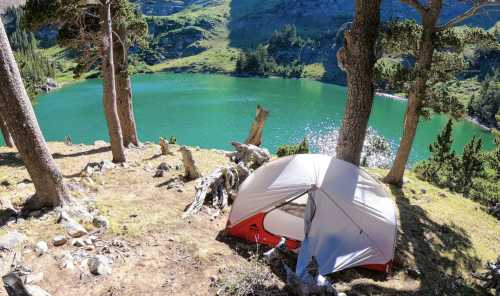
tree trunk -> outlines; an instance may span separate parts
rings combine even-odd
[[[25,89],[3,25],[0,19],[0,113],[11,133],[13,139],[22,158],[35,187],[36,193],[27,203],[26,206],[29,210],[45,207],[51,207],[62,206],[69,201],[69,195],[63,182],[63,178],[57,167],[49,151],[36,119],[32,106]]]
[[[390,171],[383,181],[387,183],[399,186],[403,185],[403,178],[406,166],[411,150],[417,129],[423,101],[426,94],[426,86],[429,72],[431,68],[435,44],[435,28],[441,9],[441,1],[433,1],[433,5],[429,11],[422,14],[423,31],[419,45],[419,49],[417,58],[416,71],[417,75],[414,84],[410,90],[404,121],[404,129],[396,157]]]
[[[0,126],[1,130],[4,140],[6,146],[12,148],[16,147],[15,146],[11,135],[3,117],[0,114]]]
[[[371,112],[374,94],[373,75],[373,69],[376,61],[375,50],[375,45],[378,34],[380,14],[380,4],[381,0],[356,0],[354,21],[350,30],[346,30],[344,37],[344,44],[337,54],[339,61],[347,73],[348,97],[345,112],[336,150],[337,158],[344,160],[353,164],[359,166],[361,153],[364,141],[369,118]]]
[[[120,38],[114,42],[114,61],[116,81],[117,106],[119,119],[120,121],[123,138],[123,145],[128,148],[130,144],[132,144],[139,147],[139,143],[133,109],[131,83],[128,71],[128,58],[127,33],[123,26],[118,26],[117,31],[118,35]]]
[[[251,127],[250,133],[248,137],[245,142],[247,144],[251,144],[256,146],[260,146],[262,143],[262,135],[265,122],[268,116],[269,112],[270,111],[266,110],[259,105],[258,104],[256,111],[256,115]]]
[[[102,64],[103,90],[103,100],[105,116],[107,121],[108,130],[113,158],[113,162],[117,163],[126,161],[121,128],[117,110],[117,102],[113,56],[113,42],[110,5],[109,1],[105,0],[101,0],[101,34],[102,41],[101,48]]]

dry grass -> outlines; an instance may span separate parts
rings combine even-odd
[[[112,276],[105,277],[80,277],[79,272],[61,271],[55,258],[72,247],[51,247],[49,256],[35,257],[30,249],[38,239],[50,240],[55,234],[64,232],[51,212],[39,219],[34,218],[1,227],[2,232],[18,229],[29,237],[24,261],[36,271],[45,271],[45,279],[40,285],[56,296],[97,295],[213,295],[219,290],[227,295],[246,295],[253,289],[282,294],[282,278],[259,260],[247,258],[258,253],[254,245],[242,250],[245,243],[233,240],[221,239],[221,232],[225,226],[227,213],[212,221],[209,213],[204,212],[189,220],[182,219],[180,215],[193,198],[195,181],[186,183],[184,193],[166,189],[166,181],[179,175],[181,171],[172,170],[163,178],[153,178],[155,169],[162,161],[174,166],[182,161],[178,152],[171,156],[161,156],[159,145],[146,145],[142,148],[128,150],[128,164],[89,178],[80,178],[79,173],[86,163],[112,159],[108,147],[80,145],[67,146],[61,143],[50,143],[49,146],[68,184],[72,184],[72,195],[80,199],[95,199],[97,208],[109,218],[111,227],[104,239],[120,238],[131,246],[130,256],[114,264]],[[332,277],[338,289],[352,295],[476,295],[482,293],[470,274],[500,253],[500,226],[497,220],[486,214],[478,204],[420,181],[409,173],[409,182],[402,191],[391,187],[400,212],[399,236],[394,271],[386,276],[360,269],[353,269],[337,273]],[[0,196],[11,200],[18,205],[34,192],[32,183],[22,183],[30,178],[12,150],[0,147],[0,183]],[[213,151],[193,149],[194,157],[205,174],[227,161],[224,155]],[[420,270],[421,276],[409,275],[408,270]],[[374,175],[383,176],[384,170],[370,170]]]

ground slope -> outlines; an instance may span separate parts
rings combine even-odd
[[[56,296],[91,295],[223,295],[252,289],[260,295],[287,295],[283,289],[282,272],[254,259],[264,248],[222,236],[227,214],[213,218],[207,209],[197,217],[186,220],[181,218],[182,213],[193,197],[195,182],[184,183],[183,190],[168,189],[168,180],[182,173],[174,168],[181,163],[180,153],[176,152],[171,156],[161,156],[159,145],[150,144],[128,151],[129,164],[87,177],[81,177],[80,172],[87,162],[112,159],[109,148],[101,142],[97,146],[81,145],[67,146],[61,143],[48,143],[74,196],[82,200],[94,201],[98,209],[109,218],[111,226],[106,233],[96,232],[98,238],[94,248],[66,246],[56,247],[49,243],[49,252],[39,258],[33,254],[33,245],[40,239],[50,241],[55,234],[64,233],[53,214],[49,213],[41,217],[2,224],[1,232],[6,233],[15,229],[27,235],[27,241],[23,249],[23,262],[34,270],[44,272],[44,279],[38,284]],[[338,289],[352,295],[438,295],[447,294],[475,295],[484,293],[475,286],[471,273],[479,269],[486,261],[495,259],[500,252],[500,223],[481,209],[479,205],[456,194],[450,193],[418,180],[411,173],[403,190],[392,189],[399,209],[399,231],[394,271],[386,277],[359,268],[340,272],[333,277]],[[25,169],[13,150],[0,147],[0,196],[18,205],[34,191]],[[96,277],[88,274],[85,266],[80,267],[79,260],[97,252],[103,252],[115,258],[112,275]],[[195,159],[205,174],[228,161],[221,152],[193,149]],[[155,169],[162,161],[174,167],[163,178],[153,178]],[[61,268],[62,255],[71,251],[76,262],[76,269]],[[383,176],[384,170],[370,170],[377,176]],[[2,258],[4,270],[11,264]],[[89,231],[97,231],[90,225],[85,225]]]

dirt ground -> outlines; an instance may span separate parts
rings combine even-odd
[[[74,247],[69,243],[59,247],[52,246],[52,238],[57,234],[64,234],[62,227],[56,223],[56,214],[50,212],[2,225],[1,234],[16,230],[26,235],[27,239],[22,251],[22,263],[36,272],[43,272],[43,279],[37,284],[55,296],[92,295],[98,296],[125,295],[249,295],[241,291],[253,291],[254,295],[286,295],[281,272],[270,268],[255,258],[264,248],[227,238],[223,234],[228,213],[214,217],[209,209],[190,219],[180,218],[194,196],[196,181],[186,182],[181,190],[168,187],[168,180],[182,174],[180,153],[173,149],[175,155],[161,156],[158,144],[146,144],[140,148],[128,149],[128,164],[88,177],[81,177],[80,173],[87,163],[111,159],[111,154],[106,144],[68,146],[62,143],[48,143],[75,199],[94,205],[111,223],[105,234],[90,225],[85,225],[87,230],[98,237],[92,247]],[[395,270],[387,276],[359,269],[341,272],[333,277],[336,287],[350,295],[440,295],[444,293],[470,295],[483,294],[468,274],[477,269],[500,252],[500,225],[488,215],[479,214],[484,221],[467,220],[457,227],[449,227],[450,221],[444,220],[421,204],[422,195],[411,193],[425,186],[413,180],[405,191],[393,192],[397,199],[401,217],[408,219],[401,222]],[[34,192],[27,173],[13,150],[0,147],[0,197],[11,201],[17,207]],[[102,276],[90,275],[84,261],[78,260],[96,253],[106,253],[114,259],[112,275]],[[193,156],[205,175],[229,160],[219,151],[193,148]],[[49,252],[39,257],[33,251],[34,243],[44,239],[49,245]],[[156,167],[164,161],[173,168],[163,177],[154,178]],[[76,260],[74,269],[62,267],[63,257],[69,251]],[[456,199],[466,209],[470,203],[447,193],[447,198]],[[254,279],[251,274],[252,269],[263,273],[267,277]],[[479,228],[487,230],[481,232],[481,238],[474,237],[473,232]],[[434,196],[428,194],[427,203],[432,204]],[[242,284],[249,284],[248,290],[240,288]],[[256,281],[263,286],[252,286]],[[2,288],[0,295],[6,295]]]

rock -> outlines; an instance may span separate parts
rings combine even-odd
[[[184,190],[183,188],[179,188],[178,187],[177,192],[181,193],[185,191]]]
[[[108,228],[109,224],[109,221],[103,216],[95,216],[92,222],[94,226],[95,226],[99,228]]]
[[[48,246],[46,242],[44,241],[40,241],[36,243],[35,248],[35,253],[38,255],[36,256],[41,256],[47,252],[48,250]]]
[[[115,164],[108,160],[103,160],[102,162],[101,160],[100,167],[101,171],[103,171],[113,169],[116,167]]]
[[[93,240],[89,238],[88,238],[84,240],[83,239],[83,243],[86,245],[93,245]]]
[[[3,283],[8,295],[15,296],[52,296],[47,292],[38,286],[32,285],[25,285],[21,278],[18,274],[14,272],[10,272],[2,277]]]
[[[421,190],[420,188],[420,192],[423,194],[424,194],[428,191],[427,190],[422,188]]]
[[[15,248],[25,241],[26,237],[25,235],[15,230],[11,231],[4,235],[0,236],[0,250],[7,249],[7,250],[11,250]]]
[[[74,269],[74,259],[72,255],[68,252],[64,252],[60,258],[60,263],[59,265],[61,269],[70,269],[70,270]]]
[[[71,220],[64,222],[64,227],[66,231],[71,237],[76,238],[86,235],[88,233],[86,229],[83,226],[76,222]]]
[[[71,245],[77,247],[83,247],[85,244],[84,240],[80,238],[76,238],[71,241]]]
[[[107,275],[111,274],[112,270],[112,268],[110,264],[110,260],[105,256],[101,255],[97,255],[89,259],[88,264],[89,269],[92,274],[97,275]]]
[[[26,285],[25,287],[27,291],[29,296],[51,296],[51,294],[46,291],[38,286],[34,285]]]
[[[414,189],[410,189],[410,191],[412,194],[416,194],[416,191]]]
[[[61,235],[56,235],[55,237],[54,235],[53,242],[52,240],[54,246],[60,246],[64,245],[67,241],[67,238],[65,236]]]
[[[31,273],[27,275],[26,274],[25,283],[28,284],[33,284],[38,283],[42,281],[44,277],[44,273],[42,272],[34,272],[36,273]]]
[[[94,235],[90,235],[88,238],[92,243],[96,241],[97,241],[98,237]]]
[[[444,192],[440,192],[439,195],[439,196],[445,198],[443,197],[447,197],[447,196]]]
[[[420,277],[421,273],[419,269],[417,268],[408,268],[407,270],[407,274],[412,277],[415,278],[416,278]]]

